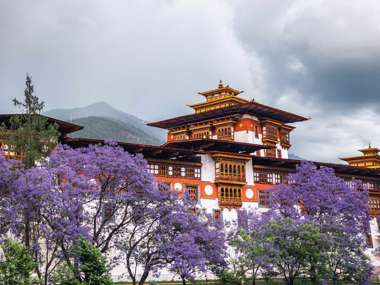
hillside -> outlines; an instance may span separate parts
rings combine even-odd
[[[82,108],[62,109],[55,109],[45,112],[44,115],[67,121],[70,121],[78,124],[84,127],[84,129],[71,135],[74,137],[81,137],[103,139],[125,141],[133,143],[152,144],[158,145],[163,143],[165,138],[165,131],[152,127],[146,126],[144,121],[130,114],[118,110],[104,102],[99,102]]]
[[[83,130],[71,134],[72,137],[76,137],[98,139],[104,139],[108,140],[121,141],[133,143],[146,144],[159,144],[162,142],[158,139],[145,133],[140,129],[135,127],[127,126],[125,123],[112,120],[112,119],[101,117],[89,116],[91,117],[81,118],[73,120],[73,123],[84,126]]]

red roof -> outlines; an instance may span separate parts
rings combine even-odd
[[[163,146],[167,147],[171,147],[184,149],[198,151],[218,151],[235,153],[244,154],[249,154],[253,153],[258,150],[262,149],[266,149],[273,148],[265,145],[246,143],[232,141],[211,139],[191,139],[193,140],[176,141],[167,143]]]
[[[147,124],[150,126],[166,129],[170,129],[190,124],[209,120],[219,118],[237,115],[241,115],[248,114],[259,117],[264,118],[269,118],[285,123],[292,123],[296,122],[305,121],[309,119],[289,112],[288,112],[275,108],[255,102],[251,102],[239,105],[207,112],[182,116],[160,121]]]

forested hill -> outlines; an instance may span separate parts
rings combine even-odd
[[[78,132],[71,134],[72,137],[78,137],[123,141],[132,143],[151,144],[158,145],[164,143],[165,131],[147,126],[143,120],[124,112],[118,110],[112,107],[108,103],[101,102],[81,108],[65,109],[55,109],[45,112],[44,115],[75,123],[84,127],[84,129]]]

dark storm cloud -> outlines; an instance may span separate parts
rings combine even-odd
[[[380,23],[377,15],[380,5],[378,1],[361,1],[360,5],[354,1],[269,1],[265,3],[261,1],[240,1],[235,10],[241,12],[235,20],[236,31],[245,48],[254,52],[262,61],[266,69],[268,89],[274,100],[288,88],[295,89],[309,99],[325,107],[332,107],[339,112],[366,107],[376,108],[379,103],[380,89]],[[267,12],[255,17],[258,11]]]
[[[236,34],[247,52],[256,56],[262,67],[265,77],[261,99],[280,107],[312,117],[310,121],[298,125],[293,135],[293,151],[304,157],[316,160],[337,161],[338,156],[353,155],[356,149],[363,147],[370,142],[380,146],[380,132],[377,126],[380,121],[380,23],[380,3],[376,1],[317,0],[305,1],[301,0],[269,1],[241,0],[234,6],[236,15],[234,23]]]

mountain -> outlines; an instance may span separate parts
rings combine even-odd
[[[144,144],[152,144],[154,145],[161,144],[161,141],[157,138],[145,133],[140,129],[136,127],[130,126],[120,121],[116,121],[105,117],[99,117],[91,116],[73,120],[73,124],[74,123],[85,127],[81,130],[70,135],[73,137],[87,138],[98,139],[104,139],[117,141],[121,141],[133,143]]]
[[[75,123],[84,127],[84,129],[71,135],[74,137],[79,137],[103,139],[123,141],[134,143],[151,144],[158,145],[164,143],[165,131],[147,126],[143,120],[132,115],[118,110],[104,102],[99,102],[82,108],[62,109],[55,109],[45,112],[44,115],[55,118]]]
[[[289,159],[300,160],[306,160],[304,158],[300,157],[295,154],[291,153],[289,153]]]

